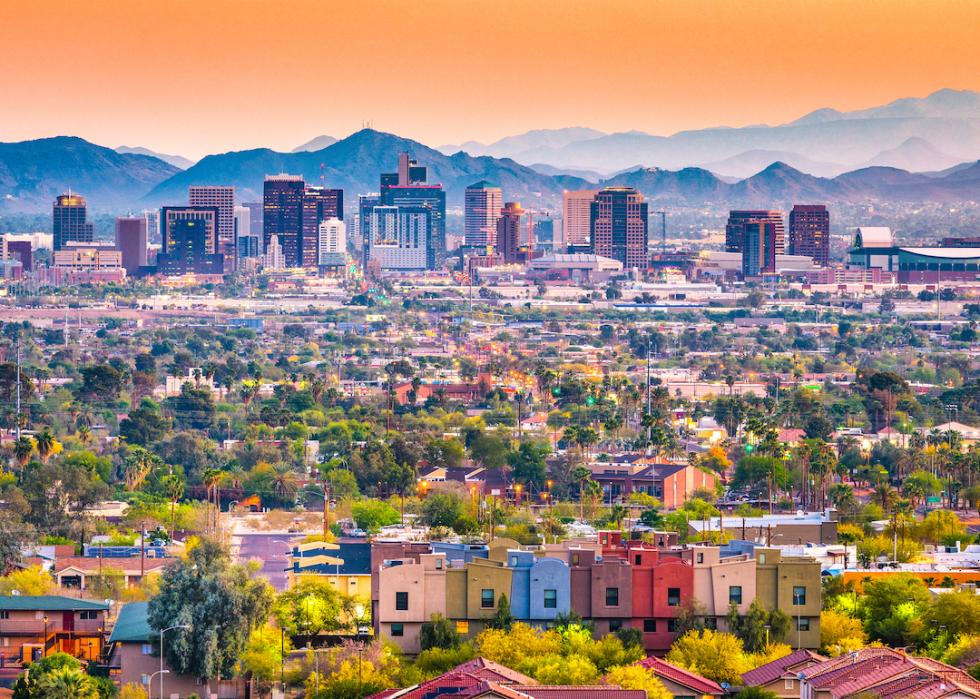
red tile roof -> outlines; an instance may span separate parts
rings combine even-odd
[[[530,686],[517,686],[513,688],[534,699],[646,699],[646,690],[632,690],[624,689],[614,685],[595,685],[563,686],[534,685]]]
[[[723,690],[718,683],[699,675],[655,657],[651,656],[635,663],[652,671],[658,676],[694,690],[700,694],[722,694]]]
[[[742,675],[744,685],[753,687],[767,684],[781,677],[791,670],[796,668],[805,663],[814,663],[827,660],[828,659],[807,649],[800,649],[783,657],[760,666]]]

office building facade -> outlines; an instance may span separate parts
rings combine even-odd
[[[504,263],[517,263],[521,261],[521,231],[526,212],[518,202],[507,202],[501,211],[496,223],[494,250],[501,258]]]
[[[431,228],[431,211],[428,207],[394,206],[375,206],[370,213],[368,236],[369,234],[368,265],[384,271],[389,270],[394,271],[427,270],[429,246],[427,236]]]
[[[562,244],[566,247],[588,246],[591,239],[591,206],[599,190],[574,190],[563,192],[562,218],[563,236]]]
[[[742,272],[744,276],[757,276],[761,274],[775,273],[776,267],[776,226],[772,220],[746,220],[741,224],[742,246]]]
[[[277,237],[287,268],[299,266],[301,258],[300,249],[303,215],[303,202],[306,185],[302,177],[285,174],[266,176],[264,184],[263,201],[263,249],[267,249],[273,236]]]
[[[827,266],[829,261],[830,215],[825,205],[794,205],[789,215],[789,254],[809,257],[822,266]]]
[[[308,186],[304,190],[303,199],[301,241],[300,243],[301,255],[299,266],[310,268],[318,266],[319,262],[320,223],[332,219],[343,221],[343,190],[320,187]]]
[[[429,228],[427,232],[426,267],[433,270],[446,251],[446,196],[441,184],[428,184],[427,168],[419,164],[406,153],[401,153],[398,160],[398,171],[394,173],[382,173],[380,180],[380,204],[386,206],[395,206],[413,208],[422,207],[429,210]]]
[[[630,187],[611,187],[599,191],[590,205],[590,224],[591,234],[590,251],[595,254],[623,262],[624,268],[646,269],[649,261],[648,250],[648,206],[639,192]]]
[[[94,240],[94,225],[87,221],[87,204],[85,198],[76,194],[70,193],[56,197],[52,210],[53,224],[53,252],[63,249],[68,242],[89,243]]]
[[[188,274],[221,275],[224,271],[224,255],[216,251],[218,246],[217,223],[220,214],[217,206],[189,206],[185,207],[162,207],[161,212],[162,240],[163,245],[160,253],[157,257],[157,273],[169,276]]]
[[[785,228],[781,211],[773,210],[732,210],[729,214],[726,227],[725,252],[742,252],[744,237],[744,226],[746,222],[762,220],[772,222],[775,233],[775,254],[781,255],[785,254]]]
[[[464,198],[464,244],[468,247],[487,249],[495,245],[496,226],[503,206],[503,196],[501,188],[484,181],[480,181],[471,185],[466,188]]]
[[[231,186],[193,185],[189,187],[188,202],[191,206],[213,207],[218,209],[216,252],[225,255],[227,260],[234,260],[235,244],[235,188]]]
[[[115,246],[122,256],[122,265],[130,276],[136,274],[140,267],[147,265],[148,234],[145,217],[121,217],[116,219],[115,226]]]
[[[331,218],[320,222],[318,233],[318,265],[323,266],[336,266],[346,260],[347,247],[345,222],[338,218]]]

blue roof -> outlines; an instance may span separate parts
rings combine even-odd
[[[0,597],[0,611],[68,611],[109,610],[106,603],[61,596],[47,596],[6,595]]]
[[[144,643],[150,641],[155,635],[148,622],[148,602],[133,602],[124,605],[121,609],[109,640],[110,643],[121,642],[135,642]]]

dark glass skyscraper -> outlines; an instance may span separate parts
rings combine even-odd
[[[742,222],[742,271],[744,276],[755,276],[765,273],[774,273],[776,268],[776,243],[777,229],[774,221],[767,219],[749,220]]]
[[[94,238],[94,229],[93,224],[86,221],[87,215],[87,207],[86,200],[82,196],[69,193],[57,197],[53,205],[53,250],[56,252],[63,249],[68,242],[92,242]]]
[[[219,244],[218,235],[219,208],[215,206],[188,206],[186,207],[165,207],[161,208],[162,249],[157,258],[158,272],[165,275],[200,274],[224,274],[224,255],[216,252]]]
[[[285,258],[286,267],[295,267],[301,265],[301,242],[304,192],[306,187],[303,178],[299,176],[281,174],[272,176],[266,176],[264,184],[263,209],[263,249],[268,249],[272,236],[277,236]]]
[[[496,223],[496,231],[494,248],[496,253],[501,256],[505,263],[516,263],[520,261],[521,227],[526,212],[518,202],[506,202]]]
[[[591,252],[620,261],[626,269],[634,268],[646,269],[649,263],[648,246],[648,206],[639,192],[629,187],[610,187],[599,191],[590,207]]]
[[[317,267],[319,263],[318,244],[320,223],[331,218],[343,219],[343,190],[309,186],[305,188],[303,198],[301,242],[301,257],[300,264],[304,267]]]
[[[380,204],[385,206],[424,207],[430,210],[429,222],[430,228],[427,237],[427,266],[430,270],[435,267],[438,259],[446,250],[445,220],[446,216],[446,200],[445,193],[440,184],[433,185],[427,184],[427,168],[418,164],[403,152],[399,156],[398,173],[382,173],[380,180]]]
[[[794,205],[789,215],[789,252],[793,255],[808,256],[822,266],[827,266],[829,259],[829,236],[830,216],[825,205]]]
[[[145,217],[122,217],[116,219],[115,228],[115,246],[121,252],[122,264],[129,276],[135,275],[140,267],[147,265],[147,247],[148,237]]]

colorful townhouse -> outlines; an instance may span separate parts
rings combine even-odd
[[[108,604],[59,596],[0,595],[0,667],[15,669],[42,656],[63,652],[86,661],[97,661],[102,655],[104,634],[107,622]]]
[[[326,582],[339,591],[362,600],[365,604],[371,599],[372,587],[371,573],[372,545],[365,540],[341,541],[336,543],[314,542],[293,545],[288,572],[289,588],[293,587],[297,581],[306,576],[313,576]]]

